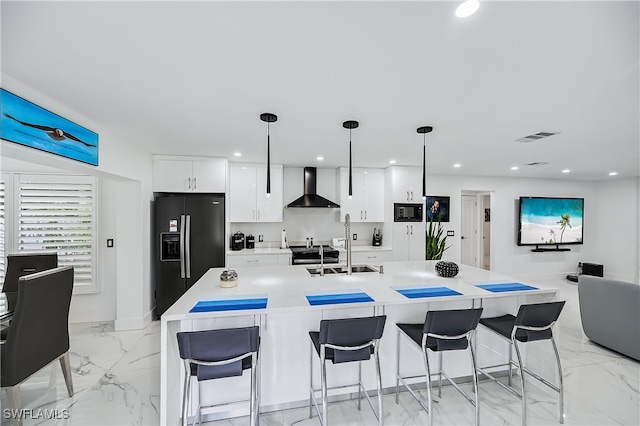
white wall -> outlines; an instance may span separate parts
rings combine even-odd
[[[640,194],[640,178],[633,179],[614,179],[599,182],[595,185],[598,195],[594,218],[585,218],[586,226],[591,226],[592,221],[597,221],[595,240],[596,246],[594,251],[593,260],[584,260],[603,264],[606,276],[617,279],[639,282],[640,274],[640,216],[639,212]]]
[[[460,261],[460,245],[461,195],[464,190],[487,192],[492,192],[491,221],[491,270],[517,277],[533,279],[558,278],[570,273],[575,273],[578,262],[604,263],[606,275],[637,281],[639,265],[638,232],[638,179],[617,179],[606,182],[578,181],[562,179],[541,179],[474,177],[442,175],[428,175],[428,194],[450,195],[450,221],[444,228],[455,231],[455,238],[450,238],[452,246],[446,253],[446,257],[456,262]],[[570,252],[551,252],[537,253],[531,252],[531,247],[517,246],[518,205],[517,200],[521,196],[581,197],[585,199],[585,215],[584,244],[572,246]],[[612,215],[616,224],[625,222],[625,226],[612,226]],[[616,207],[607,209],[604,204]]]
[[[99,275],[101,292],[94,294],[74,296],[70,316],[73,322],[104,320],[116,320],[116,327],[127,327],[136,328],[150,319],[151,300],[150,265],[150,254],[149,245],[140,243],[150,241],[150,201],[152,197],[152,154],[141,150],[138,145],[110,132],[107,128],[75,111],[36,91],[10,76],[2,75],[2,87],[38,105],[92,130],[99,134],[99,166],[95,167],[2,140],[0,144],[0,157],[14,159],[70,172],[98,176],[102,181],[101,187],[106,191],[100,200],[102,209],[99,213]],[[128,228],[128,234],[119,232],[117,223],[112,222],[112,215],[129,216],[136,225],[134,229]],[[116,309],[116,297],[126,297],[127,294],[140,294],[139,303],[125,305]],[[115,239],[115,248],[106,250],[106,237]],[[126,238],[134,238],[139,244],[127,244]],[[128,199],[128,205],[117,204],[118,199]],[[124,280],[124,277],[139,277],[137,281]],[[104,219],[106,229],[102,229]],[[121,213],[126,208],[126,214]]]

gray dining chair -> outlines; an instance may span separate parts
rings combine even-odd
[[[7,254],[7,266],[2,291],[6,293],[18,291],[18,282],[20,277],[26,275],[58,267],[58,256],[56,252],[42,252],[38,253],[29,253]]]
[[[20,277],[18,288],[18,298],[14,315],[6,340],[0,347],[0,387],[6,388],[9,401],[9,409],[21,409],[20,385],[35,373],[56,361],[60,362],[69,396],[73,396],[73,387],[69,355],[69,342],[68,319],[73,286],[74,272],[73,267],[66,266]]]

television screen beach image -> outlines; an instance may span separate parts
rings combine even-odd
[[[544,245],[583,244],[583,222],[584,198],[561,198],[539,197],[520,197],[519,234],[518,245]]]

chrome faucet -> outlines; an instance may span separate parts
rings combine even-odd
[[[347,275],[352,275],[352,269],[351,250],[351,246],[350,227],[351,223],[350,222],[350,215],[346,213],[345,218],[345,247],[347,254],[347,272],[346,270]]]

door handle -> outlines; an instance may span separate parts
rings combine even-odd
[[[360,218],[362,221],[363,217],[363,212],[361,209],[360,214]]]
[[[364,219],[367,220],[367,212],[365,209],[364,214]]]
[[[409,191],[407,191],[407,198],[406,196],[407,201],[410,201],[410,198]]]
[[[465,236],[461,236],[461,239],[465,239],[466,237]]]
[[[407,231],[406,234],[409,235],[409,225],[407,225],[406,228]]]
[[[410,225],[411,229],[411,236],[413,233],[413,225]]]
[[[196,179],[198,178],[194,177],[193,180],[193,189],[195,190],[197,187],[197,183]]]
[[[191,278],[190,269],[190,226],[191,220],[190,215],[186,215],[186,223],[185,242],[186,262],[185,269],[186,274],[186,278]]]
[[[189,176],[188,181],[188,189],[191,189],[191,179]]]
[[[180,277],[185,279],[185,238],[184,240],[185,234],[185,215],[180,215],[180,241],[179,245],[180,257]]]

